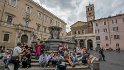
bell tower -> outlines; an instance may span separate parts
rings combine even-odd
[[[94,4],[90,4],[90,2],[88,6],[86,6],[86,14],[87,22],[94,20],[95,20],[95,15],[94,8]]]

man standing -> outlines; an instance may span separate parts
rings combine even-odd
[[[18,70],[18,69],[20,65],[19,64],[21,60],[21,54],[20,56],[21,52],[21,48],[19,47],[21,47],[21,43],[17,43],[17,45],[13,50],[13,54],[11,60],[12,58],[12,62],[14,65],[14,70]]]
[[[99,51],[99,53],[103,61],[105,61],[104,49],[102,47]]]

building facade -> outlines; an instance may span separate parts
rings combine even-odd
[[[79,21],[78,21],[72,25],[71,26],[71,31],[67,33],[67,37],[65,38],[69,39],[74,38],[76,43],[76,46],[83,47],[84,47],[91,50],[96,48],[94,47],[95,45],[95,40],[94,42],[95,38],[95,34],[93,32],[93,22],[95,19],[94,5],[92,4],[88,4],[90,5],[86,6],[86,14],[87,22]]]
[[[124,50],[124,42],[123,44],[124,40],[124,36],[123,38],[124,34],[124,14],[119,14],[115,16],[111,16],[106,18],[97,19],[93,22],[94,26],[94,29],[96,37],[96,46],[99,47],[99,46],[104,48],[107,49],[111,48],[115,50],[117,48],[115,47],[120,47],[121,50]]]
[[[62,30],[60,34],[60,36],[61,38],[66,36],[66,23],[62,20],[60,19],[56,16],[47,10],[43,8],[43,7],[36,3],[32,0],[0,0],[0,46],[3,46],[11,48],[15,46],[17,42],[27,43],[29,45],[38,38],[42,40],[43,41],[47,40],[49,38],[50,34],[48,28],[48,27],[53,26],[58,26],[62,28]]]

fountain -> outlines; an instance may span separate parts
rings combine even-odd
[[[69,49],[73,49],[75,45],[75,43],[74,42],[64,41],[61,39],[60,38],[60,33],[62,30],[62,28],[57,26],[51,26],[50,28],[49,26],[50,37],[46,42],[47,46],[48,46],[50,51],[56,51],[58,47],[59,44],[62,43],[67,44],[68,45]]]

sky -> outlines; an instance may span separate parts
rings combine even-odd
[[[124,0],[33,0],[36,2],[46,9],[54,14],[65,22],[67,23],[66,30],[68,33],[70,30],[70,26],[76,22],[79,21],[84,21],[85,23],[86,19],[86,6],[90,5],[88,4],[91,3],[89,4],[94,4],[95,8],[95,19],[104,18],[104,17],[113,16],[117,14],[121,14],[124,13]]]

